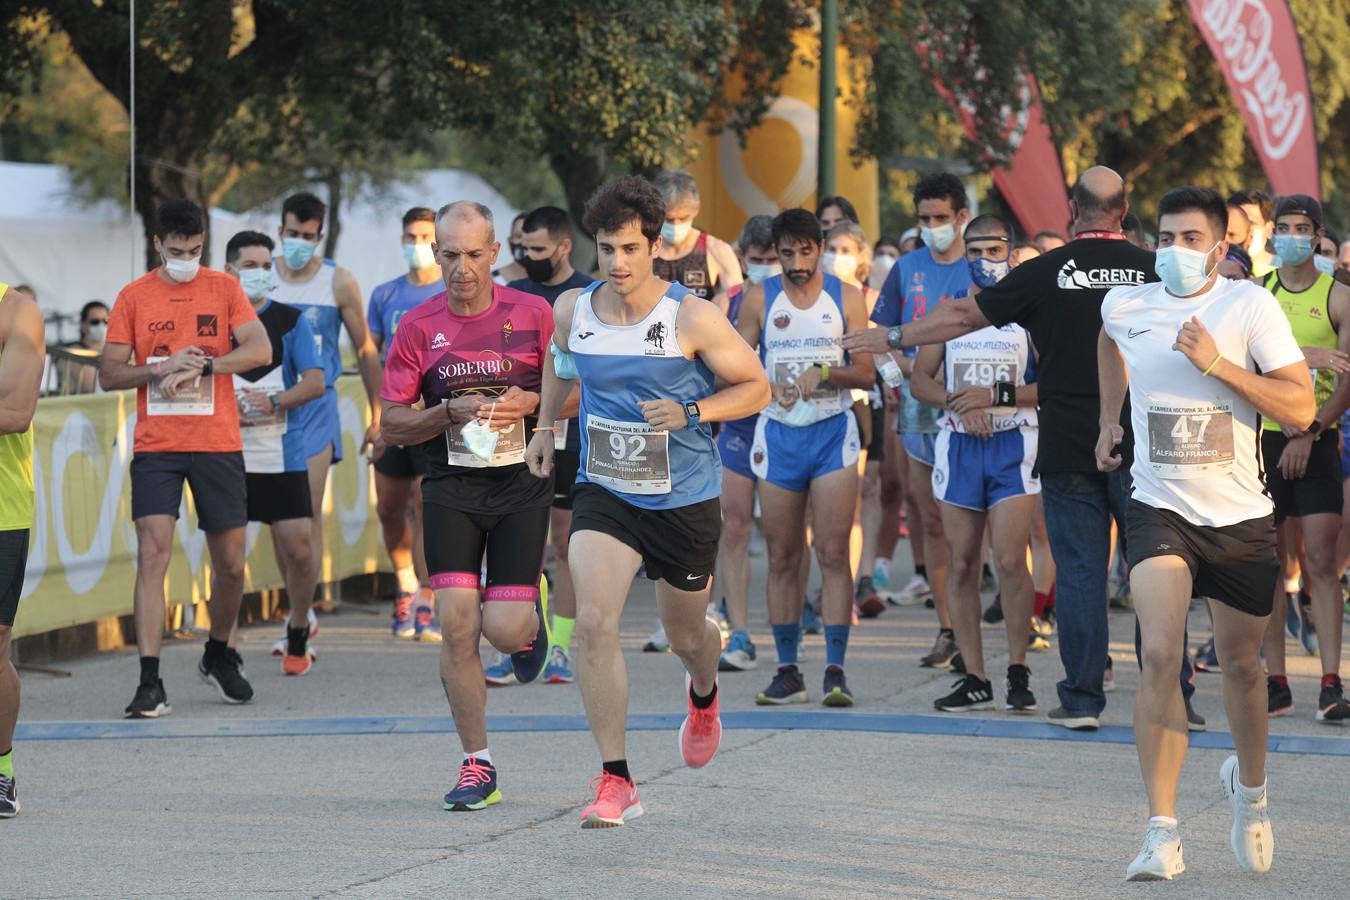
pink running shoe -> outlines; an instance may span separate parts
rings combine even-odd
[[[603,773],[592,781],[591,787],[596,790],[596,801],[583,810],[581,827],[586,829],[624,826],[626,817],[637,817],[644,813],[635,783],[609,773]]]
[[[686,673],[687,715],[679,731],[680,748],[684,762],[690,768],[700,768],[706,766],[715,757],[720,745],[722,730],[719,714],[719,699],[715,694],[711,706],[705,709],[699,709],[694,706],[692,698],[692,681]]]

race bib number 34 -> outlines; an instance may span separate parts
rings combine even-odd
[[[1150,403],[1147,411],[1149,464],[1160,478],[1183,479],[1207,476],[1230,471],[1234,461],[1233,415],[1230,408],[1207,405],[1171,405],[1163,403]]]
[[[590,482],[625,493],[648,495],[665,494],[671,491],[668,432],[653,430],[647,423],[618,421],[592,415],[586,418],[587,440],[586,477]]]

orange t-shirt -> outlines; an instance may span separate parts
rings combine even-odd
[[[191,282],[181,284],[165,281],[157,268],[121,289],[110,314],[106,342],[131,346],[137,365],[151,364],[188,346],[199,346],[209,358],[223,356],[232,350],[234,328],[258,317],[236,279],[225,273],[203,267]],[[237,452],[243,449],[231,374],[203,380],[194,391],[186,385],[175,400],[165,400],[155,382],[137,388],[137,419],[134,438],[134,452]]]

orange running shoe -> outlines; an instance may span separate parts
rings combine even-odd
[[[611,773],[603,773],[592,781],[591,786],[596,792],[595,802],[585,808],[582,813],[581,828],[607,828],[624,826],[626,817],[637,817],[644,813],[635,783]]]
[[[679,731],[680,750],[686,765],[692,768],[702,768],[714,759],[719,747],[722,730],[719,714],[719,699],[715,694],[711,705],[705,709],[695,708],[692,698],[692,681],[686,673],[687,715]]]
[[[308,673],[317,657],[315,651],[307,644],[304,654],[297,656],[293,656],[287,653],[282,656],[281,668],[284,675],[293,676],[301,676]]]

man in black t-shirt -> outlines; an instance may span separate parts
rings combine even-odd
[[[1111,552],[1110,525],[1114,516],[1123,535],[1133,443],[1127,416],[1121,420],[1126,435],[1120,449],[1126,461],[1115,473],[1098,472],[1094,454],[1100,408],[1096,340],[1101,328],[1100,307],[1106,292],[1115,286],[1155,282],[1154,255],[1125,241],[1121,223],[1128,211],[1122,178],[1107,167],[1086,170],[1074,188],[1070,202],[1075,239],[1017,267],[999,283],[970,297],[942,304],[922,319],[904,326],[851,333],[842,340],[846,351],[877,352],[946,341],[989,325],[1019,324],[1027,329],[1038,352],[1040,437],[1037,468],[1041,481],[1047,528],[1056,565],[1056,605],[1061,659],[1067,675],[1057,684],[1060,705],[1048,714],[1049,721],[1075,730],[1095,730],[1104,705],[1103,678],[1107,664],[1108,630],[1106,584]],[[1190,709],[1190,660],[1183,654],[1182,684],[1192,730],[1202,730],[1205,722]]]

